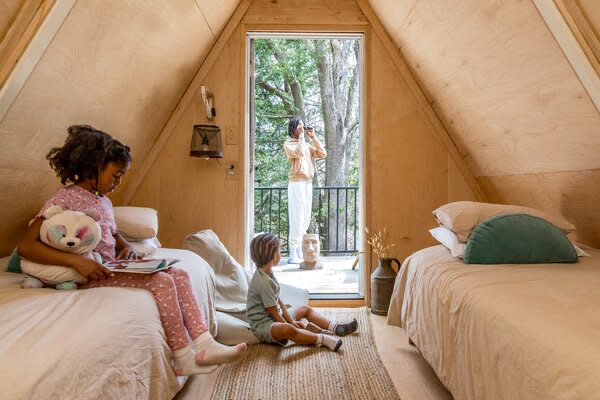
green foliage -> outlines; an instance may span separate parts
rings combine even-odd
[[[255,127],[255,184],[262,187],[283,186],[287,185],[289,166],[282,148],[284,141],[288,138],[287,127],[289,118],[300,113],[296,107],[287,82],[297,81],[302,89],[304,101],[306,124],[313,124],[316,128],[321,127],[319,84],[313,50],[312,40],[271,39],[256,39],[255,44]]]

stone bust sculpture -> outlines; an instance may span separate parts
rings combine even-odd
[[[323,267],[321,262],[319,261],[320,249],[320,242],[319,238],[317,234],[306,234],[303,236],[302,245],[303,261],[300,265],[300,269],[320,269]]]

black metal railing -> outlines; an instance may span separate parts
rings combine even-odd
[[[318,234],[321,241],[321,253],[325,255],[330,254],[352,254],[357,252],[358,210],[358,186],[326,186],[313,188],[311,223],[308,232]],[[288,255],[288,234],[289,230],[288,211],[288,198],[287,187],[254,187],[254,226],[255,232],[269,232],[279,237],[281,241],[281,254]]]

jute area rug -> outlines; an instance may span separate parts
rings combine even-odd
[[[292,345],[284,348],[275,345],[259,344],[250,346],[247,354],[241,361],[224,367],[218,377],[210,400],[338,400],[355,399],[400,400],[379,356],[378,357],[367,308],[353,308],[319,309],[327,318],[344,321],[356,318],[359,326],[358,331],[351,335],[342,338],[343,344],[338,352],[333,352],[324,347]]]

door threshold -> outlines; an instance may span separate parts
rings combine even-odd
[[[364,296],[358,293],[312,293],[308,295],[310,300],[360,300],[364,299]]]
[[[356,293],[352,294],[341,294],[314,294],[310,295],[309,300],[309,305],[316,307],[332,308],[333,307],[347,307],[352,308],[357,307],[361,307],[365,305],[365,301],[364,296]]]

